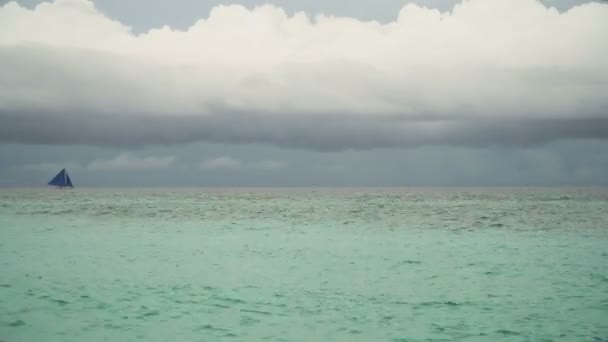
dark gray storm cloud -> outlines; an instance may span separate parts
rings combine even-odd
[[[608,6],[590,2],[561,13],[535,0],[471,0],[458,5],[449,13],[408,4],[395,17],[395,21],[379,23],[324,16],[312,18],[302,13],[291,15],[273,5],[250,9],[240,6],[216,7],[209,15],[182,31],[166,27],[136,35],[126,26],[106,16],[85,0],[62,0],[28,9],[11,2],[0,9],[0,142],[131,147],[199,142],[262,143],[323,151],[431,145],[492,146],[531,146],[564,139],[608,138],[608,39]]]
[[[528,147],[562,139],[608,138],[608,118],[560,119],[517,120],[509,119],[488,119],[423,122],[407,121],[403,122],[356,119],[345,121],[340,117],[321,115],[315,118],[299,119],[284,119],[248,113],[224,113],[209,117],[177,118],[157,117],[141,119],[134,116],[126,116],[117,120],[105,120],[103,114],[84,118],[76,113],[62,113],[42,117],[36,113],[0,113],[6,123],[0,126],[0,135],[4,142],[17,142],[33,144],[63,144],[105,146],[123,148],[138,148],[148,145],[165,145],[191,143],[203,140],[218,143],[263,143],[292,148],[307,148],[322,151],[392,147],[416,147],[426,145],[445,145],[483,147],[494,146]]]
[[[77,146],[0,144],[0,186],[43,185],[62,168],[67,167],[73,180],[78,187],[98,186],[359,186],[468,185],[608,185],[608,140],[573,140],[550,143],[539,147],[512,148],[496,147],[479,148],[432,146],[403,149],[384,149],[323,152],[297,149],[284,149],[260,144],[219,144],[197,143],[193,144],[149,147],[126,152],[122,149]]]

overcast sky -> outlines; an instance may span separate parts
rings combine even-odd
[[[608,185],[608,3],[566,0],[371,1],[250,1],[58,0],[52,3],[0,1],[0,155],[0,186],[43,186],[61,167],[67,167],[76,186],[320,186],[497,185]]]

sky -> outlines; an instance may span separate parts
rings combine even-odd
[[[65,166],[76,186],[517,186],[608,185],[608,3],[568,0],[485,0],[253,1],[58,0],[52,1],[0,1],[0,149],[0,186],[42,186]]]

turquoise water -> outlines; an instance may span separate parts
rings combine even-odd
[[[145,190],[75,189],[69,192],[50,189],[0,189],[0,341],[214,341],[218,340],[331,341],[608,341],[608,189],[153,189]]]

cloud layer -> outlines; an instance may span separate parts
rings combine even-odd
[[[170,156],[160,157],[154,156],[140,157],[134,156],[129,153],[122,153],[115,158],[108,160],[98,160],[91,162],[88,166],[88,170],[99,171],[136,171],[159,170],[167,169],[172,164],[176,161],[176,156]]]
[[[220,157],[207,159],[199,163],[199,168],[203,170],[232,169],[238,169],[243,166],[243,162],[237,159],[235,159],[229,156],[224,156]]]
[[[285,167],[286,163],[279,161],[266,159],[253,162],[248,162],[228,156],[222,156],[220,157],[205,159],[198,164],[199,169],[206,171],[209,170],[237,170],[241,169],[256,170],[264,170],[268,171],[281,169]]]
[[[445,13],[413,5],[403,7],[396,21],[384,24],[347,18],[319,16],[311,18],[302,13],[289,16],[282,9],[270,5],[249,9],[239,6],[218,6],[184,32],[166,27],[135,35],[130,28],[103,15],[89,1],[83,0],[58,0],[29,10],[11,2],[0,9],[0,141],[133,147],[149,144],[174,144],[201,141],[237,143],[264,143],[321,150],[451,144],[476,146],[499,145],[532,145],[560,139],[585,138],[608,138],[608,26],[608,4],[588,3],[561,13],[534,0],[468,0]]]
[[[81,163],[73,161],[65,162],[45,162],[25,164],[21,168],[27,171],[34,171],[51,172],[60,170],[63,168],[80,171],[83,170],[107,172],[110,171],[146,171],[165,170],[174,164],[176,156],[148,156],[140,157],[127,152],[123,152],[114,158],[110,159],[96,159],[85,165]]]

